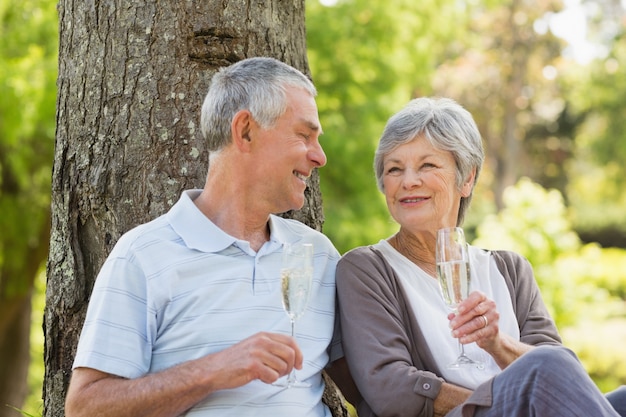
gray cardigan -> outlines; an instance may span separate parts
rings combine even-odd
[[[359,417],[384,416],[411,416],[430,417],[434,414],[433,401],[438,395],[443,379],[439,377],[441,373],[428,348],[417,321],[408,305],[405,292],[394,270],[382,254],[371,246],[355,248],[344,255],[338,264],[336,279],[344,352],[352,375],[363,398],[360,404],[356,405]],[[507,251],[493,251],[492,254],[507,284],[520,331],[520,340],[528,345],[557,344],[561,342],[557,329],[543,302],[529,262],[518,254]],[[491,382],[481,385],[474,394],[490,400]]]

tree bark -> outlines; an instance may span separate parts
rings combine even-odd
[[[52,184],[52,233],[47,272],[48,278],[44,326],[46,342],[45,349],[44,416],[64,417],[64,400],[76,346],[97,272],[118,238],[129,229],[165,213],[177,201],[182,189],[203,187],[208,165],[208,154],[199,129],[199,111],[212,75],[218,68],[251,56],[272,56],[308,73],[304,23],[304,0],[232,1],[167,1],[123,2],[101,1],[74,2],[61,0],[59,4],[60,36],[56,145]],[[303,210],[288,214],[320,230],[323,220],[318,175],[314,172],[314,181]]]

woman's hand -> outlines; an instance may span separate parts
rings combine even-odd
[[[448,316],[453,337],[459,338],[461,343],[466,344],[474,342],[493,357],[499,367],[503,369],[532,347],[515,340],[509,336],[500,333],[499,322],[500,316],[496,308],[495,302],[479,291],[474,291],[459,305],[457,314],[452,313]]]
[[[479,291],[474,291],[459,305],[457,314],[452,313],[448,316],[453,336],[459,338],[461,343],[466,344],[475,342],[483,349],[488,351],[497,345],[499,333],[499,315],[494,301],[486,297],[485,294]]]

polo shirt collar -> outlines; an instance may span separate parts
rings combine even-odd
[[[286,219],[276,215],[270,215],[269,221],[270,233],[270,241],[266,245],[272,245],[272,248],[277,246],[281,247],[286,243],[292,244],[303,241],[302,229],[302,225],[299,221],[292,219]]]
[[[173,229],[181,238],[190,249],[213,253],[221,251],[232,245],[236,240],[234,237],[229,235],[219,228],[204,215],[192,201],[199,196],[202,190],[198,189],[184,191],[178,201],[170,210],[167,214],[168,221]]]
[[[270,235],[270,242],[277,243],[281,245],[285,243],[292,243],[293,239],[293,234],[289,232],[288,228],[287,228],[285,223],[281,221],[282,219],[275,215],[270,215],[269,221]]]
[[[240,241],[218,227],[203,214],[193,202],[201,193],[201,189],[185,190],[177,202],[167,214],[167,219],[172,228],[181,238],[189,248],[209,253],[219,252]],[[281,247],[285,243],[293,243],[301,238],[294,234],[288,226],[288,222],[283,222],[277,215],[270,215],[269,221],[270,233],[269,249],[272,250],[277,247]]]

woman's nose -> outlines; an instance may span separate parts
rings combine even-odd
[[[403,179],[403,186],[406,188],[412,188],[416,186],[418,186],[422,184],[422,177],[420,173],[416,171],[412,170],[406,170]]]

